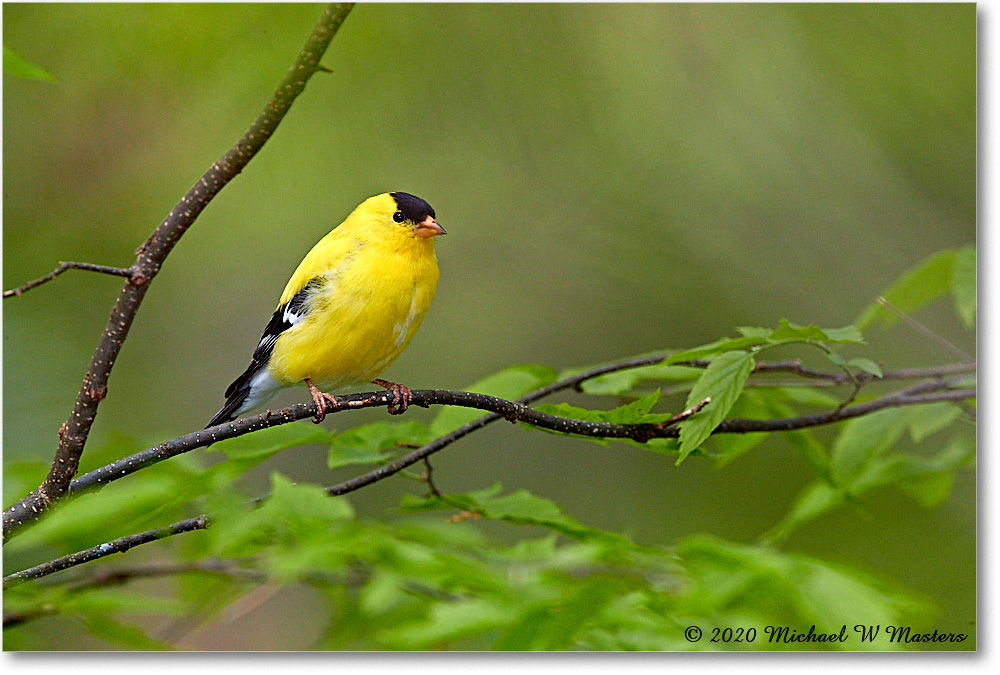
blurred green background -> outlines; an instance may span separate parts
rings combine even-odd
[[[115,369],[89,444],[126,434],[142,447],[199,428],[219,409],[226,385],[243,370],[288,276],[306,251],[362,199],[387,189],[409,191],[430,201],[449,234],[437,241],[442,276],[435,302],[412,346],[385,376],[417,388],[459,388],[508,365],[537,362],[561,368],[707,342],[745,325],[775,325],[779,319],[833,326],[847,325],[882,288],[932,252],[976,240],[976,11],[974,5],[402,5],[356,6],[323,59],[334,72],[315,76],[263,152],[214,200],[156,277]],[[276,87],[323,9],[318,5],[3,5],[4,44],[57,77],[53,84],[3,77],[3,288],[46,274],[62,259],[128,266],[137,247],[207,167],[243,133]],[[749,543],[779,519],[813,473],[782,441],[770,442],[721,472],[697,457],[676,468],[668,457],[496,425],[437,456],[434,474],[441,489],[464,492],[497,481],[551,498],[580,521],[662,545],[697,531]],[[48,461],[121,283],[115,278],[72,272],[3,306],[3,461]],[[945,506],[929,511],[894,492],[866,500],[863,509],[836,512],[792,537],[786,548],[851,565],[931,597],[941,609],[938,630],[975,633],[975,479],[966,474]],[[191,648],[294,648],[311,637],[274,618],[323,612],[322,602],[293,589],[239,622],[192,636]],[[889,368],[947,363],[955,357],[920,334],[900,328],[871,332],[868,354]],[[329,484],[355,472],[327,470],[323,451],[280,454],[248,476],[248,490],[257,495],[275,467],[300,480]],[[351,495],[360,513],[377,515],[417,485],[395,479]],[[922,322],[973,354],[974,340],[945,308],[919,313]],[[382,410],[328,419],[339,428],[384,417]],[[307,400],[305,388],[284,393],[276,404]],[[21,486],[5,485],[4,504],[21,496]]]

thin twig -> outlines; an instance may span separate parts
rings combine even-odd
[[[881,306],[895,314],[908,325],[915,330],[928,337],[946,349],[956,354],[961,358],[972,361],[972,357],[942,336],[923,325],[894,305],[886,298],[881,296],[876,300]]]
[[[102,558],[115,553],[123,553],[131,548],[177,534],[208,528],[210,519],[205,515],[201,515],[164,527],[152,529],[144,532],[126,536],[76,553],[70,554],[4,577],[3,588],[8,588],[32,579],[36,579],[66,569]]]
[[[71,269],[75,269],[96,272],[116,276],[131,278],[134,272],[134,268],[121,268],[82,262],[62,261],[53,271],[43,277],[30,281],[19,287],[4,291],[2,298],[19,297],[25,292],[54,279],[62,273]]]
[[[271,136],[318,66],[320,59],[351,8],[352,4],[333,4],[326,9],[303,49],[273,96],[243,137],[208,169],[136,252],[137,257],[88,367],[71,414],[59,429],[59,444],[48,475],[34,492],[36,504],[48,505],[65,493],[78,469],[80,459],[100,402],[107,396],[109,376],[150,283],[177,242],[219,191],[240,173]],[[21,527],[37,518],[42,510],[7,508],[3,515],[3,541]]]

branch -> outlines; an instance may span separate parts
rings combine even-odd
[[[122,553],[136,546],[159,540],[172,535],[207,528],[210,520],[204,515],[200,515],[165,527],[152,529],[144,532],[123,537],[89,549],[58,558],[39,565],[4,577],[3,582],[4,589],[72,567],[105,557],[114,553]]]
[[[919,385],[911,389],[893,393],[868,402],[827,412],[791,418],[767,420],[745,419],[724,420],[712,433],[744,433],[786,431],[829,424],[868,414],[886,408],[950,400],[956,401],[974,397],[977,392],[967,389],[938,391],[924,394],[927,385]],[[547,430],[583,436],[635,440],[643,443],[654,438],[675,438],[679,436],[679,428],[674,421],[667,425],[651,424],[623,425],[589,422],[557,417],[525,408],[529,413],[515,419]],[[501,413],[480,418],[407,454],[392,462],[344,482],[325,488],[330,495],[343,495],[384,479],[426,458],[471,432],[507,415]],[[416,403],[418,392],[413,392]],[[437,392],[442,393],[465,393],[461,392]]]
[[[374,471],[328,489],[333,494],[344,494],[392,475],[469,434],[500,419],[520,420],[549,430],[587,436],[642,439],[677,436],[676,419],[665,425],[632,425],[636,429],[625,429],[619,425],[589,423],[543,414],[525,406],[558,391],[577,387],[586,380],[609,373],[661,362],[666,357],[657,355],[628,359],[595,367],[547,385],[515,401],[508,401],[484,395],[442,390],[419,390],[414,392],[413,404],[425,407],[432,405],[461,405],[491,412]],[[225,423],[178,437],[96,469],[73,480],[67,493],[74,497],[130,475],[148,466],[213,443],[274,426],[315,416],[314,403],[304,403]],[[329,412],[335,414],[349,408],[381,407],[388,404],[394,396],[388,392],[354,394],[336,397],[341,410]],[[959,364],[897,372],[901,377],[912,378],[964,372],[975,369],[975,364]],[[6,509],[14,515],[29,514],[36,518],[49,507],[33,492]],[[797,362],[758,363],[761,371],[785,370],[796,373],[801,367]],[[716,433],[747,433],[752,431],[787,430],[784,426],[776,429],[728,429],[724,421]],[[838,378],[843,374],[812,371],[810,377]],[[814,418],[827,418],[831,413],[819,413]],[[830,422],[846,419],[836,415]],[[763,420],[768,424],[787,421]],[[816,426],[814,420],[805,426]],[[946,383],[939,379],[932,382]]]
[[[46,506],[64,495],[78,469],[80,459],[100,402],[107,394],[108,378],[150,283],[176,243],[220,190],[237,176],[268,140],[318,67],[319,60],[351,9],[352,4],[333,4],[326,9],[303,49],[267,105],[241,139],[207,170],[136,252],[136,262],[130,267],[126,283],[114,307],[86,372],[72,412],[59,431],[59,445],[48,476],[33,493],[39,503]],[[7,510],[3,517],[4,541],[16,529],[37,518],[41,510]]]
[[[479,418],[383,466],[344,482],[324,488],[329,495],[343,495],[384,479],[426,458],[473,431],[501,418],[524,422],[547,430],[582,436],[635,440],[643,443],[654,438],[671,438],[679,436],[679,428],[674,420],[663,424],[617,424],[576,420],[542,413],[526,406],[524,400],[537,398],[541,393],[572,386],[563,380],[514,402],[482,394],[445,390],[413,390],[411,404],[426,407],[432,404],[455,405],[493,411],[493,414]],[[864,403],[810,415],[772,420],[732,419],[723,421],[712,433],[751,433],[785,431],[825,425],[858,417],[888,408],[944,401],[959,401],[977,396],[975,389],[949,389],[953,381],[938,380],[923,382]],[[211,522],[206,514],[173,525],[119,539],[4,577],[4,587],[43,576],[175,534],[207,527]],[[262,428],[314,416],[314,403],[294,405],[277,413],[270,412],[221,425],[180,438],[196,444],[187,449],[250,432],[250,427]],[[388,405],[395,398],[392,391],[336,397],[340,407],[359,408]],[[98,485],[99,481],[95,479],[80,490]],[[78,479],[83,480],[108,468],[104,468]]]
[[[223,440],[273,426],[313,416],[316,410],[312,404],[302,404],[274,412],[268,411],[260,415],[249,417],[185,435],[124,458],[79,477],[72,481],[67,492],[75,496],[131,474],[143,468],[186,452]],[[586,379],[625,369],[658,363],[664,359],[664,355],[631,358],[593,368],[543,387],[521,399],[521,403],[528,403],[560,390],[577,386]],[[41,516],[51,505],[36,490],[4,510],[4,540],[16,533],[20,528]],[[359,407],[359,403],[367,403],[363,407],[385,405],[390,395],[387,391],[380,394],[359,394],[339,397],[340,408]],[[496,415],[474,427],[470,431],[502,418]]]
[[[84,262],[70,262],[64,261],[59,263],[56,269],[50,273],[16,288],[4,291],[3,298],[18,297],[28,290],[52,280],[67,270],[76,269],[96,272],[130,278],[134,275],[134,268],[120,268]]]

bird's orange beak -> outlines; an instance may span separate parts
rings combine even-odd
[[[446,234],[446,232],[434,218],[428,215],[424,220],[418,223],[414,231],[415,236],[419,237],[428,238]]]

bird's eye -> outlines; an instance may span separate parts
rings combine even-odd
[[[405,219],[405,217],[401,211],[397,211],[392,216],[393,220],[397,223],[402,223]]]

